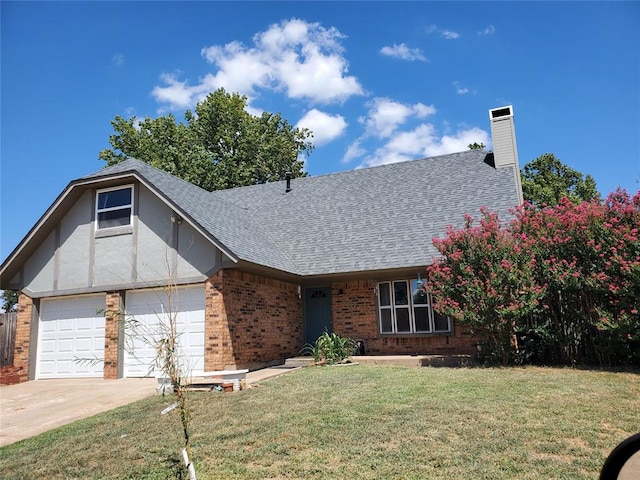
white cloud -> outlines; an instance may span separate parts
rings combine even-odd
[[[362,156],[366,153],[366,149],[361,145],[361,141],[362,140],[358,139],[348,146],[347,150],[344,155],[341,161],[344,163],[347,163],[355,158],[358,158]]]
[[[341,115],[331,115],[313,108],[303,116],[295,126],[299,128],[308,128],[314,133],[313,142],[315,146],[320,146],[328,143],[332,141],[343,134],[348,124]]]
[[[445,31],[442,31],[441,36],[446,39],[456,39],[460,37],[460,34],[454,31],[447,30],[443,30]]]
[[[438,30],[437,26],[434,24],[428,25],[430,26],[425,27],[425,31],[428,35],[429,34],[433,33]]]
[[[213,90],[222,87],[229,91],[245,94],[250,100],[257,95],[259,89],[283,91],[291,98],[308,100],[315,103],[341,102],[353,95],[363,95],[363,90],[356,77],[347,75],[348,63],[343,55],[341,40],[345,37],[335,28],[325,28],[318,23],[309,23],[295,18],[272,25],[265,31],[253,35],[253,46],[246,46],[240,42],[235,41],[222,45],[215,45],[203,48],[200,54],[215,67],[215,71],[204,76],[197,84],[191,85],[184,81],[179,81],[175,75],[165,74],[160,78],[166,85],[154,87],[152,93],[158,102],[167,104],[172,108],[182,108],[192,106]]]
[[[152,93],[157,102],[168,104],[171,109],[180,109],[190,107],[199,101],[201,97],[206,96],[205,89],[200,86],[188,86],[185,81],[178,81],[178,74],[169,73],[161,74],[161,80],[167,86],[161,87],[157,86],[153,88]]]
[[[492,35],[495,34],[495,29],[494,25],[490,25],[483,30],[477,32],[477,35],[480,36]]]
[[[463,95],[469,93],[470,90],[462,85],[459,81],[454,81],[453,84],[456,89],[456,93],[460,95]]]
[[[255,107],[248,103],[247,104],[244,111],[246,111],[250,114],[258,117],[262,115],[265,111],[265,110],[258,107]]]
[[[366,119],[363,120],[366,126],[366,133],[375,137],[384,138],[391,136],[399,126],[403,124],[411,117],[424,118],[429,115],[436,113],[436,109],[431,105],[426,105],[419,103],[412,105],[403,104],[386,98],[376,98],[369,104],[370,108]]]
[[[114,66],[119,67],[123,65],[124,63],[124,55],[120,53],[116,53],[118,54],[114,54],[111,61]]]
[[[459,38],[461,35],[457,32],[451,30],[439,28],[436,24],[432,24],[424,28],[426,33],[426,34],[439,33],[441,37],[448,40],[455,39]]]
[[[400,45],[395,44],[392,46],[385,46],[381,49],[380,53],[384,55],[390,56],[410,61],[427,61],[426,57],[422,53],[417,47],[412,49],[403,43],[399,44]]]
[[[489,145],[490,141],[488,133],[480,128],[474,127],[459,131],[454,135],[445,135],[440,137],[436,133],[435,127],[431,124],[424,123],[411,130],[394,135],[386,144],[376,150],[374,154],[364,159],[359,167],[367,167],[393,163],[421,158],[466,151],[469,144],[476,142]]]
[[[468,150],[468,145],[475,142],[484,144],[488,147],[491,143],[489,135],[487,132],[477,127],[473,127],[468,129],[459,131],[454,135],[444,135],[436,142],[425,147],[425,155],[427,157],[464,151]]]

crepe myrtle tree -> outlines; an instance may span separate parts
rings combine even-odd
[[[483,208],[479,226],[468,215],[463,229],[450,228],[444,238],[433,241],[442,256],[428,267],[429,288],[434,296],[436,310],[452,317],[485,337],[491,354],[503,363],[515,358],[524,360],[536,357],[539,362],[572,365],[580,363],[611,365],[640,364],[640,198],[640,191],[632,197],[621,189],[609,195],[604,202],[596,199],[574,204],[567,196],[554,206],[538,206],[527,203],[514,211],[514,221],[502,227],[496,215]],[[525,344],[514,342],[514,332],[528,339]]]
[[[529,244],[518,242],[507,230],[502,228],[497,215],[483,208],[479,224],[475,225],[471,215],[465,215],[465,226],[460,229],[448,228],[445,238],[433,239],[434,245],[442,256],[427,268],[428,281],[427,287],[435,298],[434,308],[440,313],[451,317],[485,339],[488,358],[507,366],[517,349],[515,335],[516,325],[524,318],[539,308],[545,289],[536,284],[534,276],[535,261]]]
[[[640,226],[640,191],[633,198],[625,190],[617,190],[609,195],[605,201],[593,200],[576,204],[564,197],[558,205],[541,208],[526,206],[518,210],[512,233],[519,241],[533,241],[532,253],[537,261],[534,273],[537,283],[544,288],[543,312],[532,318],[531,324],[536,328],[545,330],[548,354],[552,362],[569,364],[582,363],[598,363],[602,365],[616,365],[640,362],[640,351],[636,351],[640,340]]]

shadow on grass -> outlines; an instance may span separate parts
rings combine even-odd
[[[184,480],[188,478],[187,473],[183,466],[182,459],[172,455],[173,456],[167,457],[163,463],[165,467],[167,472],[167,477],[165,478],[170,478],[180,480]]]

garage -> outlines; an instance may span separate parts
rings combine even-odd
[[[102,377],[105,339],[105,323],[103,314],[96,312],[105,308],[105,294],[43,299],[40,305],[40,321],[38,331],[38,348],[36,374],[37,379],[88,377]]]
[[[158,370],[155,366],[156,353],[153,344],[163,337],[168,325],[169,312],[175,312],[180,354],[186,372],[190,375],[201,375],[204,371],[204,350],[205,302],[204,286],[177,287],[172,293],[170,302],[164,289],[129,291],[126,296],[125,350],[124,377],[139,377],[154,376]]]

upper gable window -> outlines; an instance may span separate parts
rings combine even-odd
[[[133,186],[121,187],[97,190],[96,215],[96,230],[100,230],[131,225],[133,208]]]

